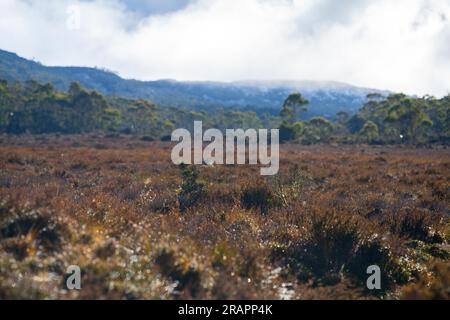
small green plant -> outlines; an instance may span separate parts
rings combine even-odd
[[[198,169],[194,166],[189,166],[182,164],[180,168],[181,170],[182,184],[181,182],[180,190],[178,195],[179,207],[180,211],[183,212],[197,204],[200,200],[205,198],[207,194],[207,184],[203,181],[199,180],[199,173]]]

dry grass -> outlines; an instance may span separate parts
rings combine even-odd
[[[420,149],[400,147],[282,145],[280,175],[273,178],[262,178],[257,167],[235,166],[200,167],[198,181],[182,181],[181,170],[170,162],[171,144],[124,137],[78,136],[0,136],[0,298],[105,299],[175,299],[179,298],[238,299],[321,299],[424,298],[448,298],[448,279],[450,227],[450,150],[444,148]],[[375,294],[365,289],[365,268],[376,263],[382,268],[383,290]],[[79,265],[83,273],[81,291],[64,291],[65,270],[70,265]]]

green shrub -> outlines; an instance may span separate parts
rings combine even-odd
[[[287,263],[292,270],[296,273],[300,280],[307,281],[311,278],[315,278],[323,284],[334,284],[340,281],[341,273],[352,258],[357,248],[359,240],[359,231],[355,222],[349,217],[340,216],[334,212],[329,214],[319,214],[311,216],[307,232],[294,244],[288,247],[286,253]]]
[[[405,284],[409,279],[409,274],[402,265],[400,261],[395,258],[390,247],[384,243],[379,237],[376,236],[371,238],[363,240],[359,245],[348,265],[345,270],[353,280],[362,287],[366,289],[366,281],[368,276],[366,272],[368,266],[375,265],[379,267],[381,272],[381,282],[382,284],[381,291],[377,291],[371,292],[377,294],[383,294],[397,284]]]
[[[375,264],[381,268],[383,289],[374,293],[382,294],[397,284],[404,284],[409,280],[410,275],[399,260],[395,258],[391,249],[376,235],[367,237],[363,234],[371,226],[365,225],[361,226],[356,218],[341,214],[332,213],[328,214],[313,214],[306,231],[294,245],[289,245],[283,254],[286,264],[297,276],[300,280],[306,282],[314,278],[314,284],[331,285],[341,282],[347,277],[366,291],[367,267]]]
[[[179,208],[181,212],[183,212],[197,204],[201,200],[205,198],[207,194],[207,184],[203,181],[199,180],[199,171],[195,166],[191,166],[181,165],[181,171],[182,181],[180,189],[178,196]]]

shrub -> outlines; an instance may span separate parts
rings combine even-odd
[[[365,290],[367,277],[366,268],[371,265],[378,265],[382,271],[383,290],[376,294],[382,294],[396,284],[403,284],[409,280],[409,276],[400,263],[394,256],[389,246],[384,243],[377,235],[366,237],[362,231],[371,227],[367,225],[362,226],[355,218],[344,214],[331,213],[329,214],[315,214],[311,216],[306,235],[302,236],[298,241],[288,247],[284,254],[287,264],[300,280],[309,281],[312,277],[316,284],[333,285],[344,280],[346,276],[353,280],[359,286]]]
[[[199,180],[199,174],[198,170],[195,166],[191,166],[181,165],[181,171],[182,181],[180,189],[178,196],[179,206],[180,211],[183,212],[192,207],[196,204],[201,200],[205,198],[207,194],[207,187],[205,182]]]
[[[271,187],[278,202],[284,207],[288,206],[298,199],[301,193],[303,186],[303,182],[304,178],[298,165],[295,165],[289,172],[287,175],[280,174],[274,177],[271,177],[269,181]]]
[[[358,247],[353,256],[346,269],[346,271],[357,284],[366,289],[366,281],[368,276],[366,272],[368,266],[375,265],[379,267],[381,272],[381,282],[382,284],[381,291],[369,291],[372,293],[379,294],[383,294],[397,284],[405,284],[409,279],[409,275],[398,260],[394,256],[390,247],[381,240],[378,236],[376,236],[363,240]]]
[[[397,215],[393,216],[390,222],[391,226],[391,231],[397,234],[401,237],[410,239],[419,240],[430,243],[442,242],[443,241],[442,237],[438,234],[432,232],[432,224],[431,219],[429,215],[422,211],[416,210],[412,211],[408,211],[403,212],[399,212]]]
[[[160,139],[160,141],[164,142],[168,142],[173,141],[170,139],[172,139],[170,135],[164,135],[166,136],[162,136]]]
[[[410,285],[403,289],[402,296],[403,299],[412,300],[450,300],[450,293],[449,289],[450,285],[450,262],[438,262],[433,266],[432,271],[433,276],[430,276],[430,274],[426,274],[422,276],[418,283]]]
[[[150,142],[156,141],[155,140],[152,136],[142,136],[141,139],[141,141]]]
[[[259,185],[255,186],[251,185],[246,187],[242,190],[240,198],[241,206],[246,209],[250,209],[254,208],[260,210],[261,214],[267,214],[269,209],[270,208],[276,205],[276,200],[274,194],[266,183]]]
[[[356,224],[351,217],[341,216],[335,213],[328,214],[315,214],[311,215],[307,232],[295,243],[287,248],[286,255],[288,264],[298,276],[300,280],[306,281],[315,276],[322,284],[333,284],[340,281],[340,274],[344,269],[345,265],[350,261],[358,245],[359,239],[359,231]]]
[[[428,244],[423,242],[419,240],[412,240],[408,242],[407,241],[406,246],[415,251],[415,253],[419,255],[421,259],[426,261],[434,259],[450,260],[450,252],[443,248],[439,245],[435,244]]]
[[[185,290],[194,298],[198,295],[201,288],[201,275],[199,271],[192,265],[187,261],[177,258],[174,252],[165,248],[160,250],[157,254],[155,258],[155,263],[159,268],[161,273],[165,276],[172,280],[177,282],[177,289],[181,291]]]
[[[9,241],[10,245],[9,247],[13,254],[16,247],[18,256],[23,258],[30,245],[35,244],[39,247],[47,251],[60,251],[61,249],[63,239],[68,231],[67,229],[52,219],[36,211],[27,211],[19,210],[13,213],[6,221],[3,221],[0,227],[0,237],[4,239],[16,239],[15,245],[12,245],[14,241]],[[28,247],[23,241],[19,241],[20,238],[27,239]]]

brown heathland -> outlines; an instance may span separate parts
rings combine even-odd
[[[450,176],[450,150],[443,147],[423,148],[376,146],[282,146],[279,176],[262,178],[257,167],[241,166],[204,166],[182,170],[170,162],[171,143],[147,142],[127,137],[74,136],[0,136],[0,298],[107,298],[111,299],[242,298],[340,299],[359,298],[449,298]],[[68,265],[80,265],[82,272],[82,291],[65,291],[65,272]],[[366,290],[366,268],[373,263],[382,269],[382,291],[373,292]]]

